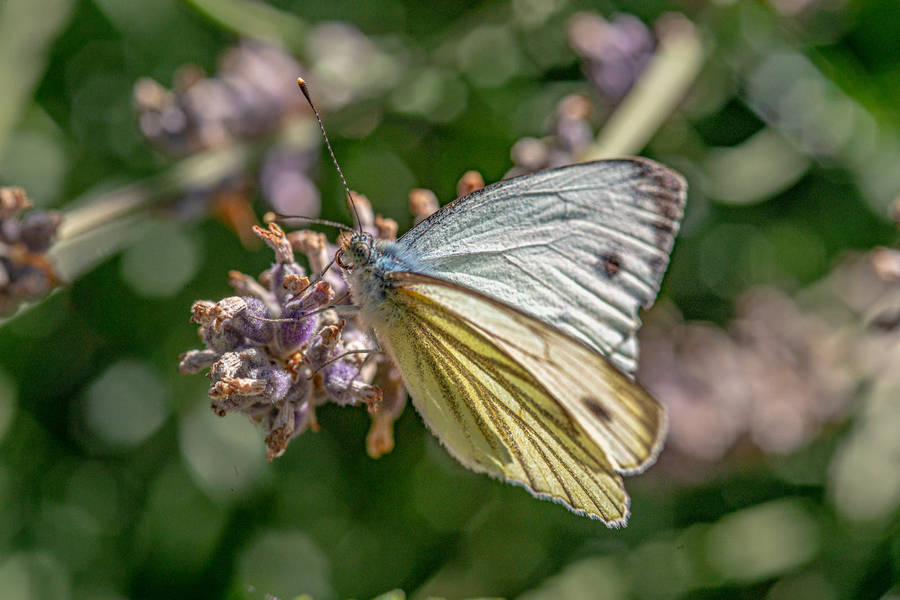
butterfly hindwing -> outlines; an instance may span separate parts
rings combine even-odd
[[[628,500],[620,474],[639,471],[651,463],[659,449],[665,424],[661,407],[599,354],[567,335],[522,312],[453,283],[417,274],[394,272],[390,273],[391,289],[384,300],[392,305],[391,317],[376,322],[376,331],[399,365],[416,408],[451,453],[466,466],[523,485],[538,496],[550,498],[614,526],[624,524],[628,515]]]
[[[397,243],[408,250],[433,275],[484,293],[556,327],[609,357],[622,371],[632,374],[637,364],[637,343],[634,335],[639,326],[638,310],[654,303],[681,218],[687,188],[683,178],[666,167],[650,160],[637,158],[586,163],[564,167],[500,182],[450,203],[406,233]]]

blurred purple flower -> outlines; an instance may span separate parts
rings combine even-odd
[[[531,137],[522,138],[514,144],[510,152],[514,167],[506,174],[507,178],[579,162],[579,156],[594,140],[594,131],[592,123],[593,109],[590,99],[585,94],[572,94],[562,98],[557,104],[552,123],[550,135],[540,139]]]
[[[608,21],[598,14],[584,12],[575,14],[570,20],[568,34],[570,45],[584,60],[584,71],[610,105],[617,104],[628,92],[648,62],[655,48],[655,39],[649,28],[638,18],[629,14],[616,14]]]
[[[270,150],[265,156],[260,174],[261,191],[266,198],[270,207],[277,213],[290,216],[317,216],[321,209],[321,201],[318,189],[307,174],[315,162],[316,157],[309,153],[303,153],[292,149],[276,147]]]
[[[142,134],[167,154],[180,156],[225,145],[236,139],[253,138],[276,130],[287,116],[307,110],[293,83],[303,67],[283,50],[252,41],[243,41],[222,54],[217,75],[209,78],[198,66],[188,65],[178,70],[174,90],[168,90],[151,78],[143,78],[134,85],[134,101]]]
[[[32,206],[23,189],[16,187],[0,187],[0,315],[11,313],[23,301],[39,299],[49,293],[58,284],[58,278],[49,260],[45,254],[52,244],[61,221],[59,213],[39,210],[26,213]]]
[[[846,258],[827,278],[792,298],[774,289],[763,288],[747,292],[737,303],[736,317],[725,330],[710,324],[682,322],[674,309],[653,311],[641,333],[642,354],[638,379],[668,407],[670,416],[669,450],[703,461],[717,461],[737,447],[750,444],[768,453],[785,454],[800,448],[830,423],[843,418],[851,408],[859,387],[891,374],[900,362],[900,305],[900,288],[890,269],[885,270],[885,252],[897,253],[893,250],[879,249],[867,255]],[[668,463],[684,466],[681,460]]]
[[[153,145],[168,155],[180,157],[266,136],[274,136],[260,159],[258,176],[260,191],[272,209],[281,214],[290,215],[317,216],[321,210],[319,193],[309,174],[317,165],[321,141],[314,127],[306,131],[296,125],[308,120],[311,114],[295,84],[301,65],[282,49],[251,41],[244,41],[222,53],[217,74],[209,77],[198,67],[188,64],[176,73],[174,89],[169,90],[150,78],[139,79],[134,88],[134,102],[141,132]],[[176,211],[185,216],[198,216],[212,212],[223,218],[241,237],[247,245],[255,240],[249,228],[255,222],[248,198],[257,175],[246,172],[246,165],[240,165],[221,179],[187,191],[176,205]]]

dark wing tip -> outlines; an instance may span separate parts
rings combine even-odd
[[[643,157],[634,157],[614,161],[634,168],[634,190],[638,193],[639,202],[657,216],[647,224],[654,229],[653,245],[660,250],[660,254],[649,263],[657,282],[661,281],[668,264],[668,258],[679,230],[687,196],[687,182],[682,175],[659,162]],[[648,309],[655,301],[655,294],[644,300],[643,306]]]
[[[595,161],[586,164],[618,163],[634,167],[638,179],[642,181],[637,188],[654,200],[658,212],[672,222],[674,226],[673,237],[682,216],[687,196],[687,183],[685,178],[675,170],[657,161],[643,157],[629,157],[629,158]]]
[[[660,212],[674,221],[679,221],[682,215],[687,195],[687,183],[684,177],[674,170],[658,162],[642,157],[631,159],[638,168],[641,178],[652,184],[643,188],[660,203]]]

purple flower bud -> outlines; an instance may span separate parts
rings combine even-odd
[[[358,368],[345,360],[341,359],[330,364],[323,368],[321,372],[323,376],[323,385],[328,393],[340,404],[345,405],[358,403],[359,399],[352,389],[352,382],[358,375]]]
[[[54,239],[56,231],[61,221],[61,216],[54,212],[37,211],[25,216],[21,222],[19,234],[19,238],[24,245],[32,252],[46,252],[49,248]]]
[[[268,456],[271,460],[283,453],[289,441],[309,427],[317,428],[314,408],[330,400],[340,404],[366,404],[371,412],[381,406],[381,388],[366,383],[375,377],[380,363],[372,360],[360,375],[361,355],[342,356],[347,348],[363,349],[372,347],[368,336],[354,325],[338,319],[332,311],[319,312],[332,303],[337,293],[343,293],[347,286],[334,270],[312,285],[303,268],[296,262],[294,252],[303,252],[316,273],[322,271],[335,250],[322,235],[314,232],[295,232],[288,237],[276,224],[265,229],[258,227],[253,231],[275,252],[276,262],[256,279],[233,270],[228,276],[237,295],[215,302],[197,301],[192,308],[192,321],[199,323],[207,349],[188,352],[181,357],[181,371],[194,373],[209,365],[211,407],[217,415],[238,411],[264,426]],[[375,217],[364,197],[356,196],[360,204],[361,222],[367,228],[377,229],[379,239],[393,239],[396,234],[396,222]],[[390,411],[379,414],[379,431],[383,432],[399,414],[402,403],[394,402]],[[392,388],[395,396],[405,392],[398,376]],[[385,452],[390,444],[379,442],[377,454]]]
[[[30,209],[32,204],[21,187],[0,187],[0,314],[11,312],[23,301],[41,298],[51,291],[59,280],[49,258],[44,253],[50,247],[61,219],[58,213],[35,211],[23,216],[23,212]]]
[[[279,347],[285,352],[291,352],[297,349],[302,345],[306,343],[319,324],[319,320],[318,315],[310,316],[306,316],[304,312],[299,310],[284,313],[283,318],[292,320],[290,322],[280,323],[278,330],[278,339]]]
[[[556,130],[557,138],[561,147],[570,152],[577,152],[591,144],[594,138],[593,130],[589,122],[581,119],[561,118],[557,121]]]
[[[259,401],[273,403],[281,401],[286,395],[292,384],[292,379],[290,374],[286,370],[271,366],[267,366],[256,369],[251,369],[250,376],[257,379],[263,380],[267,383],[265,389],[259,396]]]
[[[380,404],[382,397],[381,389],[359,380],[359,370],[356,366],[343,359],[328,365],[322,369],[323,379],[323,385],[330,396],[337,404],[346,405],[363,403],[367,405],[370,411],[374,412]]]
[[[260,343],[268,343],[273,337],[273,324],[267,320],[272,318],[264,303],[254,297],[244,297],[240,299],[245,303],[246,307],[233,316],[230,321],[230,327],[253,342]]]

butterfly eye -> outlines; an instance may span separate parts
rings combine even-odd
[[[371,248],[369,243],[366,242],[369,240],[359,240],[352,245],[352,251],[355,257],[358,257],[361,262],[367,262],[369,258]]]

